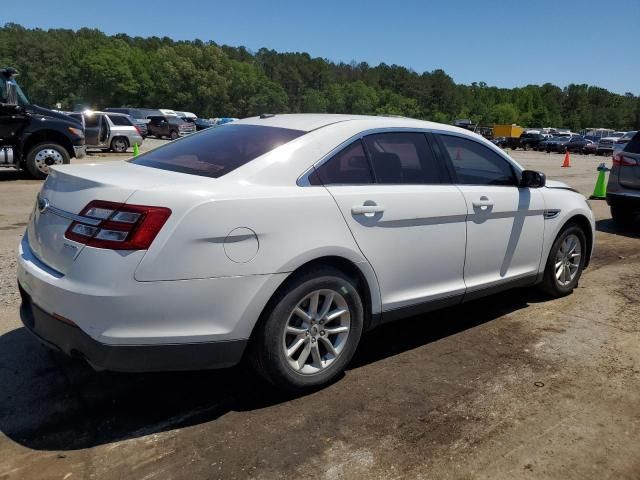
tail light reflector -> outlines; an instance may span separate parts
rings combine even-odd
[[[134,126],[137,132],[141,137],[142,135],[142,131],[139,126],[135,125]]]
[[[85,217],[90,221],[85,222],[78,220],[72,222],[65,233],[66,238],[91,247],[118,250],[147,250],[171,214],[171,210],[163,207],[132,205],[97,200],[91,202],[80,212],[80,216]]]
[[[621,151],[613,155],[613,165],[618,166],[638,166],[638,160],[632,157],[626,156]]]

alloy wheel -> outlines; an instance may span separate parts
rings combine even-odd
[[[351,324],[351,316],[346,299],[339,293],[333,290],[323,289],[314,291],[307,295],[298,303],[289,316],[282,337],[282,347],[289,366],[296,372],[307,375],[317,374],[331,365],[341,354],[346,346]]]
[[[555,263],[555,274],[556,280],[560,286],[564,287],[570,284],[576,276],[580,267],[581,259],[581,244],[579,239],[574,233],[566,237],[562,242],[556,254]]]

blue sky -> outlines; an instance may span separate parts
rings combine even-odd
[[[76,29],[85,26],[99,29],[109,34],[122,32],[142,36],[168,36],[175,39],[202,39],[235,46],[243,45],[253,50],[264,47],[282,51],[303,51],[335,61],[365,61],[375,65],[381,62],[406,66],[420,72],[442,68],[458,83],[485,82],[490,85],[510,87],[549,82],[562,86],[572,83],[586,83],[603,87],[615,92],[640,94],[640,55],[637,48],[640,31],[640,0],[473,1],[465,0],[448,1],[386,0],[353,1],[233,0],[220,1],[182,0],[121,1],[29,0],[8,2],[1,10],[0,23],[13,22],[29,27]]]

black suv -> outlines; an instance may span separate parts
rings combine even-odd
[[[625,225],[631,223],[640,213],[640,131],[628,142],[623,150],[616,152],[613,156],[613,165],[610,172],[607,188],[606,198],[611,210],[612,217],[615,222]]]
[[[546,138],[542,134],[534,133],[523,133],[519,138],[519,147],[525,150],[532,149],[536,150],[540,143]]]
[[[180,137],[194,133],[196,129],[193,123],[186,122],[179,117],[166,115],[162,116],[158,115],[149,116],[148,131],[148,136],[155,136],[158,138],[168,137],[174,140]]]

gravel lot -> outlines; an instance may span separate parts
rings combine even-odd
[[[458,479],[485,478],[640,479],[640,231],[621,231],[612,224],[605,202],[591,201],[598,220],[595,258],[572,296],[550,301],[531,288],[509,292],[458,307],[388,325],[367,335],[345,377],[332,387],[302,398],[281,398],[241,368],[222,371],[175,374],[131,375],[93,372],[89,367],[46,351],[21,328],[15,282],[15,251],[40,183],[18,173],[0,170],[0,479],[74,478],[195,478]],[[549,178],[563,180],[586,195],[591,194],[600,158],[572,155],[572,169],[561,169],[562,155],[515,151],[514,158],[527,167],[545,171]],[[99,154],[82,160],[106,162],[126,156]],[[143,151],[162,141],[146,141]]]

